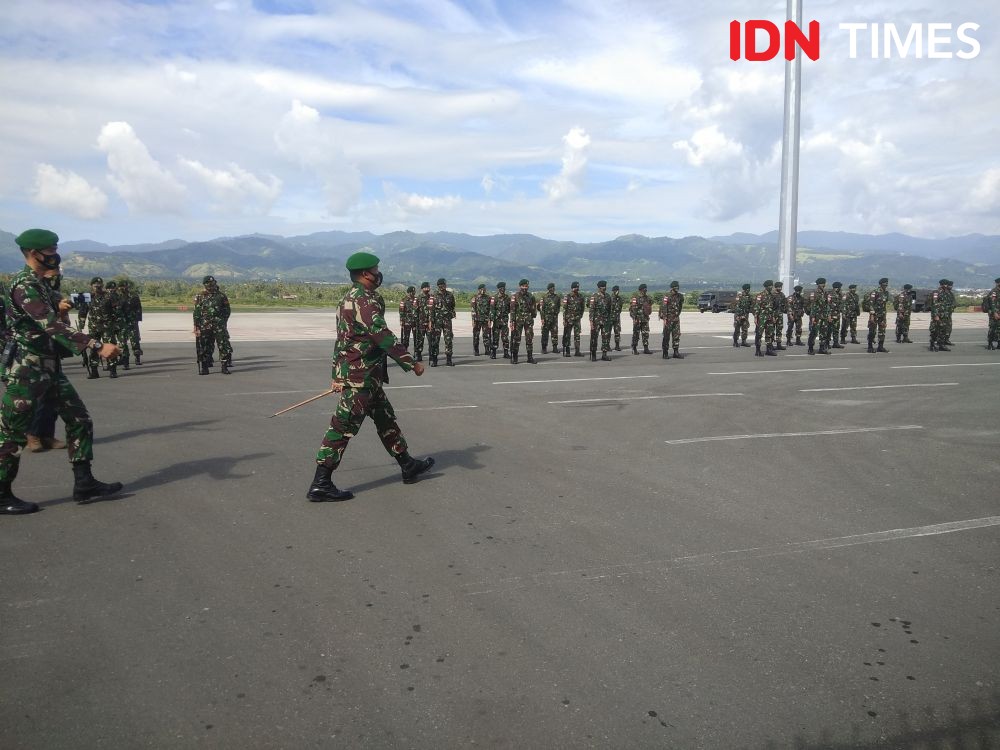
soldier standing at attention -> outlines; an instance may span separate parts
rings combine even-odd
[[[670,290],[662,299],[659,310],[659,317],[663,325],[662,350],[662,358],[668,359],[671,340],[675,359],[683,358],[679,351],[679,342],[681,333],[680,326],[680,317],[685,297],[679,292],[679,282],[675,280],[670,282]]]
[[[987,350],[1000,350],[1000,278],[997,278],[993,289],[983,298],[982,305],[982,310],[988,317],[988,327]]]
[[[871,353],[878,352],[888,353],[884,346],[885,333],[887,325],[886,312],[890,295],[888,288],[888,278],[881,278],[879,282],[879,287],[868,294],[863,304],[864,311],[869,313],[868,331],[868,346],[867,351]],[[874,346],[877,328],[878,346]]]
[[[805,301],[802,295],[803,286],[799,285],[795,285],[793,294],[787,297],[788,322],[786,334],[787,346],[793,345],[792,339],[793,331],[795,336],[795,345],[801,346],[805,344],[801,341],[802,329],[802,319],[804,312],[804,307]]]
[[[929,311],[931,316],[930,325],[930,351],[950,351],[945,344],[944,335],[944,322],[950,315],[948,309],[946,292],[947,286],[947,280],[942,278],[939,282],[939,289],[934,291],[930,296],[928,303]]]
[[[947,308],[947,317],[942,319],[943,327],[943,343],[948,346],[953,346],[950,337],[952,331],[953,319],[953,313],[956,308],[956,298],[953,292],[953,281],[947,280],[945,291],[946,304]]]
[[[860,303],[860,298],[857,292],[857,284],[850,284],[848,287],[848,292],[844,298],[843,319],[840,330],[840,344],[846,344],[846,335],[849,329],[851,336],[851,344],[857,344],[861,343],[857,339],[857,320],[861,312]]]
[[[490,298],[490,322],[492,329],[492,344],[491,359],[496,359],[497,352],[501,339],[503,346],[503,358],[509,358],[509,337],[508,328],[510,317],[510,301],[506,294],[506,283],[502,281],[497,283],[497,292]]]
[[[332,481],[332,473],[339,465],[351,437],[357,434],[367,416],[371,415],[384,448],[401,466],[403,483],[412,483],[435,463],[433,458],[415,459],[408,452],[408,447],[399,427],[392,407],[383,389],[385,356],[391,357],[405,373],[412,370],[419,377],[425,368],[415,361],[387,327],[374,291],[381,285],[382,276],[378,268],[379,258],[367,252],[358,252],[348,258],[346,265],[353,283],[339,307],[337,344],[334,354],[331,389],[340,392],[339,402],[317,454],[315,475],[306,497],[313,502],[348,500],[354,493],[338,489]]]
[[[529,292],[529,283],[527,279],[521,279],[519,283],[519,290],[511,296],[511,361],[513,365],[518,363],[520,341],[523,333],[528,363],[535,364],[536,362],[533,357],[533,327],[539,301]]]
[[[843,348],[839,338],[841,327],[841,322],[844,303],[844,298],[842,292],[842,282],[836,280],[832,285],[832,290],[828,296],[830,311],[830,322],[828,328],[828,346],[832,342],[832,348]]]
[[[734,323],[733,346],[737,347],[741,346],[748,347],[747,339],[749,327],[749,318],[753,305],[754,297],[750,292],[752,284],[746,283],[742,285],[741,291],[737,296],[734,306]]]
[[[231,374],[230,369],[232,365],[232,349],[227,324],[231,314],[231,307],[227,296],[222,292],[213,276],[208,275],[203,278],[204,291],[196,296],[194,304],[194,332],[201,344],[201,375],[208,375],[208,363],[212,358],[217,344],[222,368],[222,374]]]
[[[829,322],[829,307],[828,296],[825,288],[826,280],[823,276],[816,279],[816,288],[808,297],[806,303],[806,309],[809,315],[809,321],[808,354],[815,355],[816,351],[814,347],[816,340],[819,339],[819,354],[830,354],[829,350],[826,345],[826,339]]]
[[[586,302],[585,298],[579,293],[579,281],[572,281],[571,290],[563,300],[563,334],[562,341],[564,357],[570,357],[570,338],[572,332],[574,350],[573,356],[579,357],[583,356],[580,349],[581,331],[581,323]]]
[[[138,334],[138,322],[141,317],[141,304],[137,294],[133,291],[129,280],[124,279],[119,282],[119,294],[121,301],[120,305],[122,321],[121,334],[123,354],[131,351],[137,365],[141,363]],[[124,363],[128,369],[128,354],[126,354]]]
[[[485,284],[480,283],[470,305],[473,328],[473,338],[474,356],[480,356],[480,350],[479,342],[481,333],[485,352],[488,356],[491,350],[491,337],[489,316],[490,312],[490,298],[485,291]]]
[[[416,299],[415,307],[417,312],[416,323],[414,329],[414,353],[416,362],[421,362],[425,336],[427,336],[431,326],[430,315],[430,307],[431,303],[430,286],[429,282],[425,281],[420,284],[420,294]]]
[[[774,320],[772,311],[773,307],[773,297],[771,292],[773,285],[773,281],[769,279],[763,282],[763,289],[754,297],[753,310],[755,318],[755,356],[778,356],[771,343],[774,332]],[[761,347],[762,339],[766,346],[766,353],[761,353]]]
[[[91,280],[91,301],[85,310],[81,310],[79,321],[81,331],[86,323],[91,339],[116,343],[115,309],[112,296],[105,288],[103,278],[94,276]],[[84,353],[84,362],[88,369],[88,379],[95,379],[99,377],[99,367],[101,358],[85,348]],[[107,360],[110,378],[117,378],[116,370],[118,358],[116,351],[116,356]]]
[[[128,345],[128,332],[129,324],[127,319],[128,313],[128,304],[116,281],[112,280],[107,285],[108,292],[111,298],[111,303],[114,310],[114,334],[112,341],[118,344],[121,352],[118,360],[126,371],[130,369],[130,351]]]
[[[620,288],[617,284],[612,287],[611,300],[612,300],[611,317],[611,326],[614,338],[614,347],[615,351],[621,351],[620,345],[621,333],[621,323],[620,316],[623,308],[624,300],[620,294]]]
[[[787,312],[787,298],[782,291],[783,282],[779,281],[774,282],[773,288],[774,318],[774,348],[777,350],[785,350],[786,347],[781,344],[784,325],[783,315]]]
[[[432,310],[430,343],[429,348],[431,366],[436,367],[438,363],[439,343],[443,333],[447,366],[455,366],[452,360],[453,352],[453,339],[452,320],[456,315],[454,294],[447,290],[447,282],[443,277],[437,280],[437,290],[430,300],[429,310]]]
[[[555,284],[550,282],[547,287],[547,291],[539,304],[541,315],[542,326],[541,339],[542,353],[547,353],[547,344],[551,335],[553,353],[557,352],[559,339],[558,318],[561,306],[562,298],[555,290]]]
[[[587,305],[589,311],[590,331],[590,345],[591,361],[597,361],[596,355],[599,335],[601,340],[602,361],[611,361],[608,353],[610,349],[611,315],[611,297],[606,292],[607,282],[602,280],[597,283],[597,292],[589,298]]]
[[[893,298],[893,306],[896,313],[895,330],[897,343],[912,343],[908,336],[913,303],[912,290],[912,284],[904,284],[903,290]],[[852,344],[854,337],[852,333]]]
[[[417,325],[419,314],[417,306],[416,291],[415,287],[411,285],[407,287],[405,296],[400,302],[398,308],[401,332],[401,343],[403,347],[408,349],[411,335]]]
[[[58,235],[48,230],[30,228],[15,239],[26,264],[11,280],[5,307],[11,346],[4,349],[2,374],[7,386],[0,405],[0,515],[18,515],[32,513],[39,509],[37,504],[22,500],[13,494],[12,484],[18,473],[21,454],[26,444],[26,433],[38,402],[50,399],[65,424],[69,456],[74,476],[73,498],[79,503],[114,495],[122,490],[122,483],[103,483],[93,477],[91,470],[93,455],[93,421],[63,370],[61,357],[87,349],[110,360],[117,356],[118,347],[111,343],[103,343],[74,328],[62,319],[71,307],[51,286],[59,273]]]
[[[641,335],[644,354],[651,354],[648,344],[650,329],[649,322],[652,310],[653,300],[647,293],[647,285],[643,283],[639,285],[637,294],[632,297],[630,301],[629,313],[632,319],[632,351],[634,355],[638,355],[638,343]]]

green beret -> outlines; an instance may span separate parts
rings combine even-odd
[[[881,278],[880,278],[878,283],[881,285],[883,284],[887,284],[889,283],[889,279],[885,277]]]
[[[440,286],[443,285],[447,286],[445,285],[447,284],[446,279],[442,278],[439,278],[436,283]]]
[[[506,285],[505,281],[502,281],[497,283],[496,288],[499,289],[505,289]]]
[[[90,285],[100,284],[103,285],[104,281],[102,277],[96,276],[90,280]]]
[[[952,280],[948,280],[947,283],[947,284],[949,287],[953,286],[954,282]]]
[[[601,280],[597,282],[597,287],[600,288],[605,288],[607,287],[607,283],[605,280]]]
[[[851,284],[847,287],[850,289],[856,289],[857,287],[857,285],[855,284]]]
[[[58,235],[51,231],[43,229],[33,228],[23,232],[17,237],[15,241],[19,248],[31,250],[43,250],[57,245],[59,241]]]
[[[818,285],[824,285],[826,284],[826,280],[824,277],[820,277],[816,279],[815,283]]]
[[[773,280],[768,279],[763,282],[763,287],[766,288],[771,288],[773,285]]]
[[[556,286],[555,283],[551,282],[547,284],[547,289],[555,289]]]
[[[939,281],[939,285],[943,286],[947,285],[948,282],[947,279],[942,279],[940,280]]]
[[[421,283],[420,288],[423,289],[429,289],[430,287],[430,283],[426,281]]]
[[[783,282],[779,280],[774,282],[774,287],[778,287],[779,288],[783,286]]]
[[[485,290],[486,286],[484,283],[482,283],[478,285],[477,289],[481,290]]]
[[[750,290],[751,288],[751,284],[747,283],[746,283],[742,285],[742,289],[745,290]]]
[[[207,276],[204,276],[202,281],[203,285],[206,285],[211,283],[215,283],[216,281],[214,277],[210,275],[205,275]]]
[[[518,286],[522,286],[529,285],[529,283],[528,279],[526,279],[522,278],[519,282]]]
[[[836,282],[833,282],[832,287],[838,289],[843,287],[842,282],[838,281],[834,281]]]
[[[793,287],[795,292],[799,292],[803,291],[803,287],[801,285],[797,285]]]
[[[407,293],[416,291],[415,287],[411,285],[407,287]]]
[[[994,282],[996,284],[1000,284],[1000,278],[996,278]]]
[[[675,280],[670,282],[670,288],[673,289],[678,289],[679,287],[679,282]]]
[[[378,265],[380,261],[378,257],[371,253],[367,252],[358,252],[351,255],[347,260],[345,266],[348,271],[359,271],[366,270]]]
[[[912,284],[904,284],[903,289],[908,291],[913,289],[911,288],[913,288]]]
[[[107,288],[110,289],[116,289],[117,287],[117,283],[113,280],[109,282],[108,281]]]
[[[648,289],[647,284],[643,283],[639,285],[638,289],[640,290],[644,290]]]
[[[580,285],[578,281],[573,281],[571,284],[571,288],[573,289],[577,289],[581,286]]]

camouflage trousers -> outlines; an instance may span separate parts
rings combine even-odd
[[[678,349],[681,332],[679,319],[663,320],[663,327],[662,350],[667,351],[670,347],[671,341],[674,349]]]
[[[778,343],[780,343],[781,334],[784,327],[784,315],[780,313],[775,313],[771,323],[774,331],[773,336],[773,340]]]
[[[621,324],[620,315],[612,315],[611,325],[616,348],[620,347],[621,333]]]
[[[140,347],[139,328],[138,322],[134,321],[129,321],[122,326],[119,335],[119,339],[122,343],[123,352],[130,350],[135,353],[141,355],[142,352]]]
[[[380,438],[387,452],[396,459],[407,452],[407,444],[400,430],[392,406],[380,385],[369,389],[346,388],[341,392],[339,402],[323,439],[316,458],[317,464],[322,464],[334,471],[339,465],[350,439],[357,434],[366,417],[370,415],[374,422]]]
[[[648,348],[650,328],[648,320],[646,321],[638,321],[633,318],[632,341],[632,347],[637,348],[641,336],[642,343],[644,348]]]
[[[490,326],[488,321],[473,320],[473,341],[474,349],[479,349],[480,334],[481,334],[485,349],[489,352],[491,347],[492,341]]]
[[[832,339],[833,343],[839,343],[839,335],[841,327],[841,315],[839,314],[832,315],[827,327],[827,342]]]
[[[953,319],[950,311],[946,315],[942,315],[941,318],[944,340],[946,341],[950,340],[950,336],[952,332]]]
[[[85,406],[57,361],[44,359],[42,369],[22,369],[18,379],[9,381],[0,406],[0,482],[11,481],[16,477],[22,450],[26,444],[26,434],[34,416],[37,404],[43,400],[48,400],[65,423],[67,445],[70,461],[74,463],[93,460],[93,423]]]
[[[493,350],[497,349],[500,342],[502,341],[504,351],[509,350],[509,335],[507,321],[492,320],[492,346]]]
[[[231,362],[233,352],[228,331],[225,326],[218,328],[203,326],[199,328],[200,334],[197,340],[200,344],[199,359],[203,361],[207,359],[212,359],[215,348],[218,347],[219,355],[222,361]]]
[[[414,344],[414,355],[419,355],[423,352],[425,336],[429,335],[425,327],[418,325],[413,328]]]
[[[525,342],[525,347],[526,353],[530,356],[533,352],[533,321],[528,321],[524,323],[512,326],[510,337],[511,349],[512,352],[518,352],[522,334]]]
[[[996,343],[1000,343],[1000,319],[993,315],[990,315],[989,319],[988,338],[988,342]]]
[[[453,355],[453,334],[451,321],[450,319],[438,326],[433,327],[429,333],[429,342],[428,349],[430,357],[437,357],[439,353],[439,344],[443,334],[445,353],[447,357]]]
[[[553,352],[558,348],[559,336],[558,315],[542,318],[541,343],[543,351],[547,348],[549,339],[551,338]]]
[[[749,327],[749,317],[736,314],[734,317],[734,341],[739,336],[741,336],[743,341],[745,341],[748,335]]]
[[[887,319],[885,313],[870,313],[868,323],[868,336],[870,341],[874,338],[877,330],[877,334],[880,339],[884,339],[887,326]]]
[[[571,321],[564,318],[563,325],[563,330],[562,343],[564,350],[570,347],[570,338],[572,332],[573,345],[576,350],[579,350],[581,341],[581,319]]]
[[[755,345],[766,344],[773,344],[776,332],[773,317],[761,315],[755,317]]]
[[[103,325],[90,324],[89,326],[88,333],[91,338],[96,339],[103,342],[118,343],[118,336],[116,331]],[[88,366],[88,360],[95,368],[99,363],[99,358],[88,350],[83,353],[84,366]],[[106,360],[109,365],[118,363],[118,356]]]
[[[787,319],[786,338],[790,339],[794,333],[797,338],[801,338],[802,332],[802,315],[795,316],[790,314]]]
[[[414,325],[401,324],[400,342],[403,346],[403,347],[408,349],[411,335],[414,331]],[[415,335],[413,340],[416,340]]]
[[[824,318],[816,317],[811,316],[809,320],[809,331],[808,344],[810,349],[813,349],[815,343],[818,339],[821,348],[825,348],[829,330],[830,322]]]
[[[120,359],[126,364],[128,364],[130,360],[129,333],[129,328],[127,324],[123,324],[116,332],[116,340],[121,350]]]
[[[849,331],[852,337],[856,339],[857,335],[857,315],[845,315],[842,320],[840,330],[840,336],[842,340],[845,339],[848,332]]]
[[[935,320],[932,315],[930,325],[930,338],[932,343],[941,343],[948,340],[951,329],[951,315],[946,313],[939,315],[939,320]]]
[[[908,333],[910,328],[910,324],[911,316],[908,314],[905,315],[897,314],[895,324],[895,330],[896,336],[899,340],[904,337],[908,337]]]
[[[590,339],[590,350],[593,354],[597,351],[598,335],[600,338],[601,352],[605,353],[610,351],[611,328],[611,320],[604,323],[596,323],[591,320]]]

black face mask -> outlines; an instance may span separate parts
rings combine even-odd
[[[36,257],[42,265],[42,266],[48,270],[54,270],[60,267],[61,261],[61,256],[57,253],[47,255],[40,252],[36,251]]]

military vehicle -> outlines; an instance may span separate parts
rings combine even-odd
[[[738,292],[725,290],[721,291],[717,290],[715,291],[707,291],[700,294],[697,301],[698,310],[703,313],[709,310],[714,313],[718,313],[724,310],[730,310],[735,302]]]

